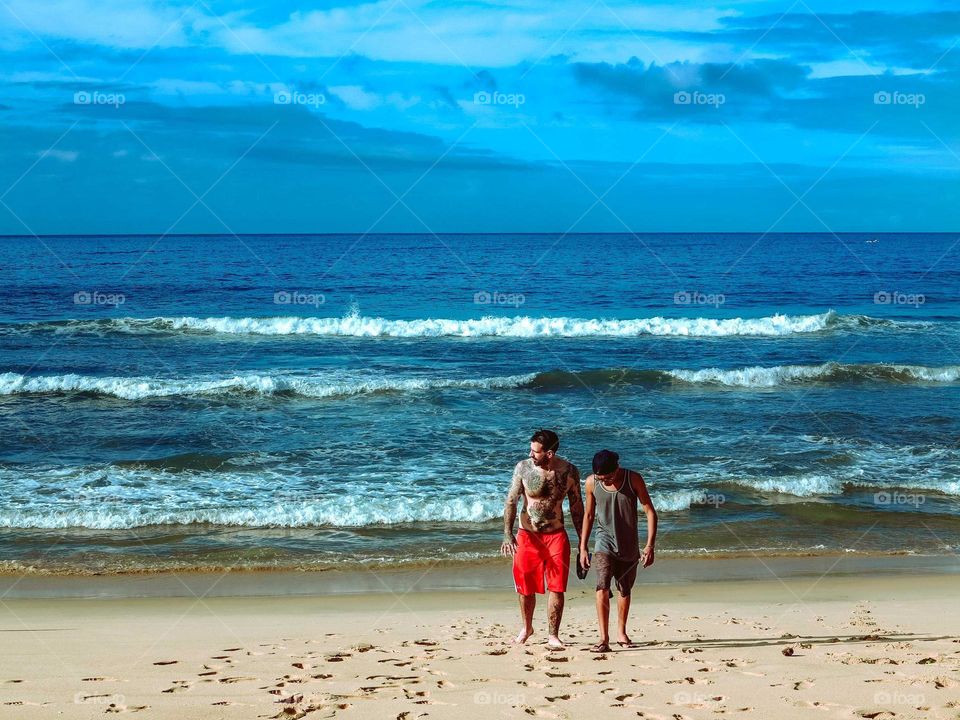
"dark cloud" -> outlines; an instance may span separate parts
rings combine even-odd
[[[783,93],[796,91],[803,83],[807,70],[788,61],[762,60],[741,65],[679,62],[664,65],[646,64],[634,58],[625,64],[615,65],[604,63],[588,64],[580,63],[572,66],[574,76],[582,85],[594,88],[607,96],[622,101],[611,105],[611,111],[642,119],[689,119],[699,122],[727,122],[733,117],[754,117],[770,99]],[[706,102],[698,105],[698,98],[708,96],[723,96],[716,103]],[[691,101],[684,103],[684,92]]]
[[[434,92],[436,97],[443,103],[448,106],[455,109],[460,110],[459,105],[450,88],[442,85],[433,85],[429,88]]]
[[[304,106],[262,104],[239,106],[172,107],[151,102],[131,101],[120,107],[64,104],[59,109],[70,117],[81,117],[106,128],[125,122],[135,131],[151,138],[166,152],[196,155],[200,146],[206,152],[232,158],[246,151],[259,136],[264,135],[249,154],[265,162],[337,167],[351,166],[388,169],[405,168],[427,168],[442,158],[443,167],[480,169],[506,168],[523,169],[525,165],[492,152],[460,146],[449,152],[445,141],[433,135],[365,126],[359,123],[331,118]]]
[[[661,66],[632,60],[624,65],[580,64],[572,66],[575,79],[599,93],[608,112],[640,121],[666,120],[710,124],[741,122],[779,123],[807,129],[862,133],[874,125],[878,134],[929,139],[932,130],[943,137],[956,137],[960,129],[953,119],[960,113],[960,79],[951,73],[923,75],[868,75],[810,78],[808,67],[783,61],[757,61],[740,65],[677,63]],[[701,93],[702,104],[677,97],[676,92]],[[707,95],[722,95],[722,102],[711,104]]]
[[[494,76],[488,70],[482,70],[474,74],[473,81],[465,84],[466,88],[472,91],[482,91],[493,92],[497,90],[497,82]]]

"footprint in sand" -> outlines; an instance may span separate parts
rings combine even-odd
[[[539,717],[557,718],[559,716],[557,714],[528,706],[522,706],[523,711],[528,715]]]
[[[162,691],[164,693],[171,694],[190,690],[193,684],[191,681],[183,680],[174,680],[172,686]]]
[[[548,688],[546,684],[533,681],[519,680],[521,681],[517,681],[517,684],[523,687],[530,687],[538,689],[543,689]]]
[[[175,664],[179,662],[180,661],[174,660],[169,660],[165,661],[157,661],[153,663],[153,665],[158,666],[163,666]]]
[[[137,712],[149,709],[150,706],[145,705],[139,706],[129,706],[122,704],[118,704],[110,703],[104,713],[116,713]]]

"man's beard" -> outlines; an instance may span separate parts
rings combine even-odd
[[[538,467],[546,469],[550,466],[550,457],[544,457],[543,459],[538,461],[535,457],[533,460],[534,464]]]

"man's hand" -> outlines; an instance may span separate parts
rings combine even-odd
[[[517,551],[517,544],[515,536],[511,536],[504,539],[501,548],[501,554],[505,556],[514,556]]]
[[[590,559],[589,554],[586,548],[580,548],[579,553],[579,559],[581,567],[585,569],[590,568]]]
[[[655,560],[654,553],[654,548],[651,546],[646,546],[641,553],[641,559],[642,567],[645,568],[649,567],[653,564]]]

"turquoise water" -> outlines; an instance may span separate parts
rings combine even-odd
[[[697,555],[880,552],[951,553],[960,548],[960,305],[957,298],[960,235],[666,235],[455,235],[90,237],[0,238],[4,254],[0,342],[0,557],[7,566],[67,571],[110,571],[172,567],[327,567],[352,563],[473,562],[497,555],[503,499],[514,463],[526,455],[528,435],[543,425],[561,435],[561,453],[585,470],[595,450],[608,446],[646,477],[661,517],[661,552]]]

